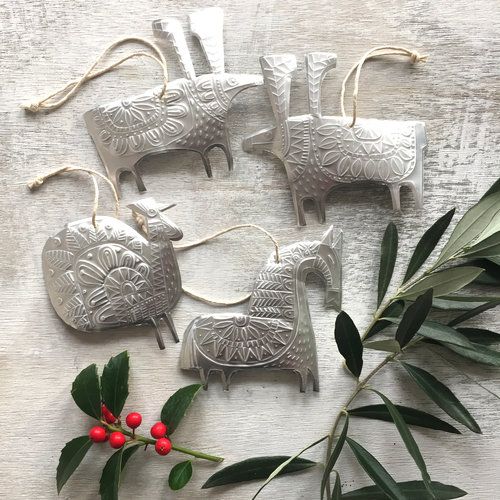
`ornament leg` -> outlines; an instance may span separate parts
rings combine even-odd
[[[211,164],[209,159],[206,155],[206,153],[201,153],[202,160],[204,164],[207,175],[210,178],[212,178],[213,174],[212,173],[212,169]]]
[[[226,142],[226,144],[222,144],[221,143],[220,148],[224,153],[226,157],[229,172],[233,170],[234,163],[232,154],[231,150],[227,144]]]
[[[137,187],[140,192],[142,192],[146,191],[146,188],[142,179],[135,166],[131,169],[131,171],[134,177]]]
[[[321,196],[320,198],[316,199],[315,198],[315,202],[318,218],[320,223],[324,223],[326,219],[326,204],[325,197]]]
[[[309,371],[312,377],[313,381],[313,391],[318,392],[319,392],[319,377],[317,368],[317,366],[315,370],[312,369]]]
[[[227,391],[229,390],[230,374],[226,374],[226,372],[222,370],[220,373],[221,373],[221,379],[223,387],[224,390]]]
[[[171,315],[167,312],[164,316],[165,320],[175,342],[177,343],[179,342],[179,338],[173,321]]]
[[[291,185],[291,190],[293,203],[296,215],[297,223],[300,226],[305,226],[306,224],[304,212],[303,201],[295,190],[293,185]]]
[[[389,188],[391,195],[392,200],[393,208],[396,212],[401,210],[400,199],[400,185],[398,184],[389,184]]]
[[[200,380],[205,390],[208,388],[208,377],[209,373],[205,372],[206,371],[202,368],[199,368],[199,374]]]
[[[417,186],[414,182],[411,182],[410,186],[415,200],[415,205],[417,209],[422,209],[423,207],[423,189],[421,185]]]
[[[298,372],[300,379],[300,392],[305,393],[306,391],[307,384],[308,370],[306,369]]]
[[[163,338],[161,331],[160,324],[156,318],[151,318],[151,322],[155,330],[155,334],[158,345],[161,350],[165,349],[165,346]]]

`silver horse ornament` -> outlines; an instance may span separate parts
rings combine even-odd
[[[159,348],[164,349],[161,333],[162,319],[173,334],[174,340],[178,341],[176,330],[169,311],[176,305],[182,293],[181,276],[172,242],[182,238],[182,231],[164,215],[164,211],[171,206],[157,204],[151,197],[129,205],[135,219],[142,229],[143,235],[123,222],[113,217],[97,217],[95,228],[90,218],[72,222],[56,235],[48,239],[42,251],[43,274],[52,305],[62,320],[78,331],[98,331],[121,326],[149,323],[155,327]]]
[[[203,384],[207,387],[209,374],[214,371],[220,371],[224,388],[228,388],[232,376],[235,372],[248,369],[291,370],[299,375],[301,393],[306,391],[308,374],[312,375],[314,391],[319,391],[318,367],[315,338],[310,316],[306,290],[306,279],[309,273],[318,273],[323,279],[326,286],[325,306],[341,309],[341,258],[342,234],[334,238],[332,226],[324,235],[321,241],[306,241],[295,243],[280,249],[280,261],[276,262],[275,254],[271,255],[255,282],[250,300],[248,314],[235,316],[226,314],[205,315],[197,317],[188,327],[184,335],[181,356],[181,369],[198,371]]]
[[[140,95],[98,107],[85,113],[84,117],[88,131],[92,138],[110,179],[118,191],[120,174],[125,171],[131,171],[141,192],[146,189],[136,165],[147,156],[173,150],[193,150],[201,155],[207,175],[212,177],[212,168],[207,154],[214,146],[222,149],[226,156],[229,170],[233,169],[233,159],[226,124],[226,119],[232,101],[237,94],[248,88],[263,84],[261,75],[225,73],[223,31],[223,10],[215,7],[197,11],[190,15],[190,26],[192,34],[198,38],[213,73],[196,76],[181,24],[176,18],[153,21],[153,31],[157,39],[172,42],[179,61],[184,77],[169,82],[166,94],[161,97],[162,87],[154,88]]]
[[[336,66],[336,55],[332,53],[314,52],[306,55],[309,114],[290,117],[290,95],[291,79],[297,67],[295,56],[288,54],[260,57],[262,72],[277,125],[258,132],[244,139],[243,148],[246,152],[259,151],[270,152],[284,163],[291,191],[297,223],[302,226],[306,224],[304,213],[304,201],[311,200],[315,203],[319,220],[325,222],[325,201],[329,192],[338,185],[360,181],[367,181],[388,185],[392,198],[393,208],[400,211],[400,187],[407,184],[414,193],[417,209],[423,205],[423,156],[426,145],[425,126],[423,122],[413,121],[399,121],[358,118],[354,126],[350,128],[351,119],[340,116],[323,116],[321,112],[321,86],[326,73]]]

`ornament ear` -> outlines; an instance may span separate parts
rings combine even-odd
[[[321,239],[321,244],[329,247],[333,249],[340,249],[342,245],[342,240],[343,234],[341,230],[335,237],[334,234],[333,225],[328,228],[328,229],[323,235]]]

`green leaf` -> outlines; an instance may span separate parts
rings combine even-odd
[[[351,438],[347,437],[346,440],[360,465],[374,482],[388,496],[386,497],[392,500],[406,500],[406,498],[396,482],[392,477],[374,456],[369,453],[365,448]]]
[[[500,286],[500,265],[496,264],[491,258],[478,259],[470,261],[469,264],[484,269],[483,273],[473,282],[478,284],[496,287]]]
[[[472,246],[462,253],[461,256],[471,258],[469,257],[478,258],[484,258],[495,257],[500,255],[500,231],[495,233],[478,243]]]
[[[343,494],[341,498],[347,500],[387,500],[387,495],[376,485],[362,488]],[[397,483],[400,489],[403,493],[406,500],[428,500],[430,497],[427,492],[423,481],[409,481]],[[439,482],[433,481],[432,486],[436,494],[437,500],[450,500],[466,496],[466,492],[454,486],[444,484]]]
[[[496,300],[480,305],[473,309],[468,311],[461,315],[455,318],[448,323],[448,326],[453,326],[457,325],[478,315],[488,310],[496,307],[500,304],[500,300]]]
[[[258,457],[250,458],[223,468],[211,476],[202,487],[202,489],[248,481],[259,480],[265,479],[279,466],[293,457],[285,456],[268,456],[266,457]],[[301,458],[296,458],[290,462],[280,471],[278,475],[282,475],[296,472],[316,466],[316,462]]]
[[[394,352],[392,353],[400,352],[401,348],[399,342],[393,339],[388,339],[384,340],[368,342],[363,343],[364,348],[381,351],[388,352]]]
[[[461,289],[466,285],[470,283],[482,273],[483,269],[470,266],[451,268],[435,272],[422,279],[406,290],[398,295],[398,298],[414,299],[426,291],[432,288],[434,292],[434,297],[446,295]]]
[[[455,207],[436,221],[424,234],[416,246],[413,254],[411,258],[404,278],[403,283],[407,282],[419,269],[427,259],[434,249],[451,222],[455,212]]]
[[[179,490],[183,488],[190,480],[192,476],[193,469],[192,468],[192,460],[187,460],[177,464],[171,469],[168,480],[169,487],[173,490]]]
[[[458,253],[463,248],[468,246],[472,243],[478,243],[494,232],[497,232],[493,229],[500,225],[500,191],[496,191],[482,199],[470,209],[466,213],[456,226],[447,243],[444,247],[435,265],[440,265]]]
[[[56,474],[57,490],[58,494],[79,465],[92,445],[93,444],[87,435],[85,435],[73,439],[66,444],[62,450],[60,456]]]
[[[335,480],[334,487],[332,491],[331,500],[341,500],[342,496],[342,490],[341,485],[340,476],[337,471],[335,471],[336,477],[335,475]]]
[[[386,406],[403,441],[410,455],[421,472],[422,479],[430,496],[435,499],[435,496],[431,484],[431,480],[427,470],[427,468],[418,446],[411,433],[411,432],[404,419],[395,406],[385,395],[378,391],[372,389],[383,401]]]
[[[485,193],[482,197],[481,200],[487,197],[492,194],[496,193],[500,191],[500,178],[495,181],[495,182]]]
[[[113,357],[112,357],[105,366],[101,378],[101,384],[102,398],[106,406],[111,412],[116,417],[120,416],[129,393],[128,389],[129,367],[129,356],[127,350]]]
[[[405,303],[402,299],[389,304],[379,317],[391,317],[395,318],[400,316],[404,309]],[[371,338],[391,324],[391,322],[383,320],[379,320],[374,323],[366,334],[365,339]]]
[[[396,260],[398,247],[398,235],[397,228],[393,222],[388,224],[383,237],[381,247],[381,253],[379,273],[378,284],[378,298],[377,305],[379,307],[386,293],[392,277]]]
[[[413,408],[400,405],[395,405],[401,416],[407,424],[451,433],[460,434],[460,431],[448,423],[428,413]],[[350,416],[359,417],[384,421],[393,422],[393,419],[388,410],[385,404],[380,404],[376,405],[369,405],[348,410]]]
[[[466,348],[454,345],[447,344],[443,344],[449,349],[465,358],[469,359],[476,362],[492,366],[500,367],[500,352],[494,350],[484,346],[480,344],[471,343],[471,348]]]
[[[325,466],[325,468],[321,483],[321,500],[323,500],[325,491],[328,483],[330,480],[330,475],[341,452],[344,445],[347,434],[349,423],[349,417],[350,416],[346,415],[344,424],[343,428],[331,453]],[[338,473],[337,476],[338,479]]]
[[[203,386],[200,384],[192,384],[177,390],[167,401],[163,407],[161,413],[161,421],[167,426],[169,435],[173,433],[179,424],[193,400]]]
[[[433,307],[444,310],[470,310],[483,304],[497,300],[500,300],[500,297],[496,296],[482,296],[460,295],[446,295],[438,299],[436,298],[433,299]],[[386,315],[390,317],[394,315]]]
[[[500,334],[486,329],[476,328],[463,327],[456,330],[469,339],[468,340],[472,342],[483,345],[488,345],[495,344],[500,342]]]
[[[461,423],[476,433],[481,433],[481,429],[475,420],[450,389],[428,372],[416,366],[404,362],[400,362],[414,381],[426,394],[434,402],[453,419]]]
[[[363,364],[363,347],[358,330],[350,317],[345,311],[341,311],[337,317],[335,327],[335,338],[339,352],[345,359],[347,368],[357,379],[360,376]]]
[[[330,436],[326,435],[313,443],[304,448],[299,452],[295,455],[289,458],[282,463],[277,467],[274,470],[267,478],[266,480],[251,499],[254,500],[260,493],[265,487],[268,484],[277,476],[293,461],[306,451],[315,446],[329,437]]]
[[[395,337],[401,348],[405,347],[413,338],[421,326],[428,315],[432,307],[433,290],[429,289],[424,294],[419,296],[412,305],[410,305],[404,314],[398,326]]]
[[[101,416],[101,394],[98,374],[96,365],[92,364],[80,372],[75,379],[72,385],[71,395],[79,408],[88,415],[99,420]]]

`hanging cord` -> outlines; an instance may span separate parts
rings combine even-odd
[[[229,227],[197,241],[174,247],[175,249],[180,251],[190,249],[201,245],[224,234],[228,233],[234,230],[244,228],[254,228],[264,233],[272,241],[275,248],[275,260],[278,264],[280,261],[279,245],[277,241],[270,233],[260,226],[253,224],[241,224]],[[216,301],[200,295],[196,294],[189,289],[182,287],[185,294],[194,299],[211,305],[220,306],[229,306],[241,304],[250,299],[251,293],[233,301]]]
[[[25,109],[31,112],[36,113],[42,111],[49,111],[57,109],[67,102],[80,88],[83,84],[108,72],[114,69],[128,60],[137,57],[146,57],[152,59],[161,66],[163,74],[163,87],[160,96],[161,99],[166,93],[168,81],[168,73],[166,59],[158,46],[152,42],[140,37],[126,37],[110,44],[98,57],[81,77],[70,82],[38,101],[20,105]],[[149,48],[155,55],[145,52],[140,51],[131,53],[123,57],[117,61],[99,70],[95,71],[95,69],[101,61],[117,48],[127,43],[137,43],[142,44]]]
[[[118,219],[119,215],[119,209],[120,207],[118,194],[114,186],[108,178],[102,174],[94,170],[80,167],[63,167],[42,176],[38,176],[27,183],[28,188],[32,191],[37,189],[48,179],[55,176],[74,171],[83,171],[91,176],[94,186],[94,198],[92,214],[92,223],[95,228],[97,228],[96,218],[99,205],[99,187],[97,182],[97,178],[100,178],[106,182],[110,187],[113,193],[115,200],[115,214]]]
[[[363,55],[359,61],[350,69],[343,81],[340,100],[342,116],[346,119],[345,104],[345,93],[347,84],[354,72],[356,72],[353,91],[352,102],[353,109],[352,112],[352,121],[349,127],[353,127],[355,125],[357,117],[357,102],[359,87],[359,81],[362,67],[365,62],[370,59],[381,56],[400,55],[410,58],[412,64],[419,62],[426,62],[428,58],[428,55],[422,55],[415,51],[403,47],[393,46],[379,46],[371,49]]]

